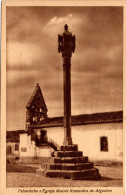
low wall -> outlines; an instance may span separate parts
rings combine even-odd
[[[37,158],[26,156],[28,157],[24,156],[26,157],[20,157],[19,162],[20,163],[34,164],[39,164],[47,162],[46,163],[49,161],[49,157],[37,157]]]

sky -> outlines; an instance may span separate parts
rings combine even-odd
[[[68,24],[68,29],[72,34],[76,36],[76,47],[71,59],[71,111],[72,115],[91,113],[105,112],[123,110],[123,7],[57,7],[7,7],[7,20],[6,33],[7,47],[6,60],[7,72],[6,76],[7,82],[7,130],[25,129],[26,109],[26,105],[37,83],[40,85],[48,110],[48,117],[63,116],[63,61],[61,53],[58,53],[58,34],[62,34],[64,30],[64,25]]]

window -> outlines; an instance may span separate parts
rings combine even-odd
[[[15,151],[19,151],[19,144],[15,144]]]
[[[41,116],[40,121],[44,120],[44,118],[45,117]]]
[[[37,117],[33,117],[33,122],[37,122]]]
[[[101,137],[100,140],[100,150],[103,151],[108,151],[108,138],[104,136],[105,137]]]
[[[21,148],[21,152],[26,152],[27,150],[27,148]]]

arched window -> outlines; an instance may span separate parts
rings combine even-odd
[[[42,112],[42,108],[40,108],[40,112]]]
[[[104,137],[100,137],[100,150],[103,151],[108,151],[108,139],[105,135]]]

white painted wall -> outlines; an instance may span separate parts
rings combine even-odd
[[[20,156],[25,157],[29,156],[30,157],[36,157],[36,151],[35,142],[31,141],[31,136],[29,135],[28,137],[27,133],[22,133],[24,134],[20,134]],[[25,150],[26,148],[26,152]]]
[[[35,142],[33,141],[31,141],[31,136],[29,135],[26,134],[28,133],[22,133],[24,134],[20,134],[20,145],[19,149],[20,153],[20,157],[35,157],[33,158],[42,157],[50,157],[52,149],[50,147],[46,146],[40,147],[40,148],[35,146]],[[25,149],[26,151],[22,151],[23,148],[23,150]]]
[[[122,141],[124,140],[122,139],[123,133],[123,124],[121,123],[105,123],[103,124],[92,124],[86,125],[72,126],[72,134],[73,144],[78,144],[79,150],[82,151],[84,156],[88,156],[89,158],[89,160],[111,160],[122,161],[122,157],[123,145]],[[47,136],[49,137],[57,143],[57,144],[62,145],[63,143],[64,134],[64,130],[63,127],[53,127],[51,128],[45,128],[46,131],[47,129]],[[100,151],[100,137],[102,136],[107,136],[108,138],[108,151]]]
[[[50,147],[46,146],[44,146],[41,148],[36,147],[37,153],[37,157],[50,157],[51,155],[52,150],[53,151]]]

